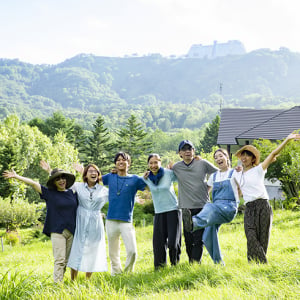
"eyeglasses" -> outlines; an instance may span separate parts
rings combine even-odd
[[[187,151],[191,151],[194,149],[191,147],[184,147],[179,151],[183,151],[183,152]]]
[[[66,180],[66,176],[62,176],[64,175],[60,176],[59,176],[55,178],[55,181],[58,181],[62,179],[62,180]]]
[[[88,170],[87,173],[93,174],[94,173],[98,174],[98,171],[96,170]]]

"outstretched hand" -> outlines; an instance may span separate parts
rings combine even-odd
[[[51,168],[49,164],[50,163],[45,162],[47,161],[41,160],[40,163],[40,167],[46,171],[50,174],[51,172]]]
[[[290,140],[294,139],[295,141],[300,140],[300,134],[298,133],[292,132],[294,133],[289,134],[287,138],[289,140]]]
[[[83,165],[78,162],[74,163],[73,162],[73,167],[78,173],[83,174],[84,169]]]
[[[174,165],[173,161],[170,161],[166,167],[168,169],[172,170],[173,169],[173,165]]]
[[[7,179],[11,178],[15,178],[17,174],[13,169],[10,171],[4,171],[2,175],[3,175],[3,177]]]

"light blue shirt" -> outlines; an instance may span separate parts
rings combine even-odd
[[[154,184],[149,178],[145,179],[143,178],[144,181],[148,186],[151,192],[154,208],[156,214],[179,209],[178,208],[178,201],[174,190],[173,183],[174,181],[178,181],[173,171],[168,169],[164,169],[164,176],[160,180],[158,185],[154,185]]]
[[[79,204],[77,211],[76,228],[70,255],[68,262],[68,266],[76,270],[84,272],[100,272],[107,271],[106,248],[104,226],[101,213],[101,209],[108,200],[108,189],[101,185],[97,184],[92,188],[88,187],[87,183],[77,182],[71,187],[77,192]]]

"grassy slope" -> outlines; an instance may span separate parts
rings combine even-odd
[[[98,273],[93,275],[91,281],[86,282],[82,273],[76,282],[72,284],[68,271],[64,284],[60,286],[52,283],[53,258],[50,241],[33,243],[25,246],[10,247],[6,246],[5,251],[0,253],[0,299],[55,299],[168,299],[172,298],[183,299],[293,299],[300,298],[299,290],[300,272],[300,247],[299,243],[300,233],[300,212],[281,211],[277,210],[274,214],[274,221],[268,255],[269,265],[248,264],[246,258],[246,241],[243,230],[242,215],[235,219],[233,223],[222,226],[220,230],[220,241],[226,266],[214,265],[205,249],[202,265],[189,265],[183,245],[181,263],[175,267],[168,267],[154,273],[153,266],[152,241],[152,226],[136,229],[139,255],[134,273],[111,277],[109,273]],[[125,250],[122,246],[122,259],[124,263]]]

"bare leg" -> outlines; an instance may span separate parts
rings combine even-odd
[[[86,279],[90,279],[92,275],[92,272],[86,272]]]
[[[71,268],[71,280],[75,280],[77,278],[78,272],[78,271]]]

